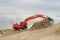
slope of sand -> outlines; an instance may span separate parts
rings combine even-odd
[[[17,34],[14,33],[14,35],[4,36],[6,37],[1,37],[0,40],[60,40],[60,34],[57,35],[56,31],[60,26],[60,24],[55,24],[57,25],[54,25],[51,27],[46,28],[37,30],[28,30],[21,32],[20,32]]]
[[[40,40],[60,40],[60,35],[52,35],[48,36]]]

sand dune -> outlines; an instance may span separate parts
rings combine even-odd
[[[21,32],[15,33],[17,34],[13,33],[15,35],[4,36],[6,37],[1,37],[0,40],[59,40],[60,39],[60,35],[59,37],[60,34],[59,34],[57,35],[56,31],[60,26],[60,24],[55,24],[57,25],[54,25],[51,27],[46,28],[37,30],[28,30]]]

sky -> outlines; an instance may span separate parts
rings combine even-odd
[[[0,29],[9,28],[11,28],[13,23],[17,23],[15,22],[19,23],[25,19],[25,18],[36,14],[39,13],[43,15],[46,15],[54,19],[55,23],[56,23],[60,22],[60,0],[0,0]],[[29,26],[33,24],[35,21],[40,20],[42,19],[35,19],[28,22],[28,24]]]

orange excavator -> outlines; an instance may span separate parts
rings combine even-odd
[[[55,21],[51,18],[47,16],[39,14],[37,14],[30,17],[27,17],[24,21],[19,24],[15,23],[17,24],[13,24],[13,29],[15,30],[24,29],[22,30],[27,29],[27,22],[33,19],[38,18],[45,18],[49,20],[50,21],[54,22]]]

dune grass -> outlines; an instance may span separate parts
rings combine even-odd
[[[8,32],[12,31],[12,29],[3,29],[5,30],[0,30],[0,34],[3,35]]]
[[[30,29],[40,29],[48,27],[50,27],[52,24],[49,20],[45,19],[41,20],[43,21],[35,22]]]

